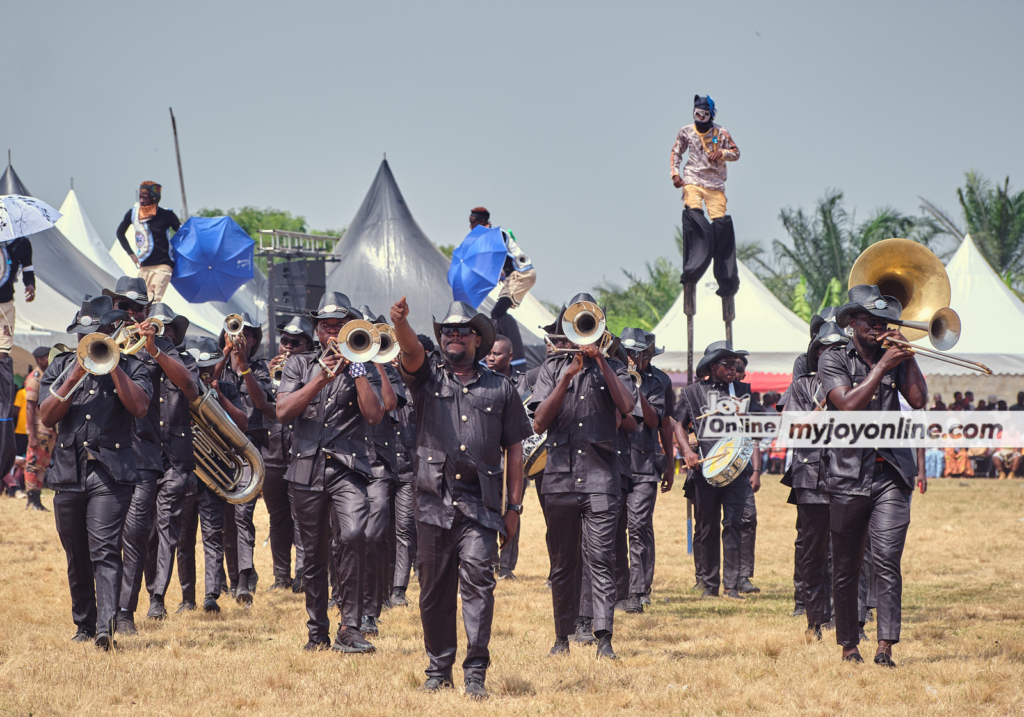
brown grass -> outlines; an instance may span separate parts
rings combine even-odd
[[[764,592],[740,604],[700,598],[689,589],[693,582],[692,560],[685,554],[685,502],[679,491],[659,499],[656,518],[659,559],[652,606],[643,616],[617,615],[615,642],[619,663],[596,662],[592,648],[574,650],[567,659],[546,656],[553,640],[550,595],[543,585],[547,570],[542,521],[533,492],[528,495],[517,583],[499,583],[489,679],[490,703],[471,703],[457,690],[436,696],[418,693],[426,664],[417,607],[386,612],[376,655],[364,657],[303,653],[306,619],[301,595],[258,592],[251,612],[222,599],[223,614],[192,613],[155,624],[143,618],[147,601],[142,599],[138,638],[119,637],[120,649],[108,655],[74,643],[64,559],[51,516],[23,510],[24,502],[0,498],[0,715],[317,715],[585,714],[755,715],[913,714],[1000,715],[1024,713],[1024,486],[1019,482],[935,481],[927,496],[914,495],[913,518],[904,559],[904,639],[895,649],[898,670],[842,664],[833,637],[807,644],[803,618],[791,618],[794,508],[785,504],[786,491],[772,477],[761,491],[756,582]],[[257,565],[264,587],[271,579],[266,510],[257,507]],[[181,597],[175,580],[166,602],[172,611]]]

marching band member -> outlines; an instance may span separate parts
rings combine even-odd
[[[433,324],[442,353],[427,354],[408,321],[410,308],[403,297],[391,308],[391,318],[401,347],[400,371],[413,399],[417,420],[415,493],[417,528],[417,559],[420,569],[420,608],[429,663],[424,691],[453,687],[452,671],[457,649],[457,596],[461,591],[463,616],[468,644],[463,666],[467,696],[484,700],[488,695],[485,685],[496,582],[492,567],[500,541],[504,545],[518,531],[523,488],[521,440],[532,434],[525,410],[512,382],[480,365],[493,343],[495,335],[492,320],[455,300],[442,320]]]
[[[133,488],[139,479],[132,448],[132,419],[145,418],[154,387],[141,360],[122,354],[115,369],[104,375],[89,374],[71,351],[56,356],[45,371],[40,389],[43,398],[39,408],[43,425],[57,429],[51,468],[46,475],[46,484],[56,491],[53,504],[57,531],[67,557],[69,583],[77,643],[93,639],[99,649],[108,650],[115,645],[112,639],[122,580],[121,532],[132,500]],[[126,313],[114,311],[109,296],[86,298],[67,331],[82,336],[96,331],[110,335],[116,322],[128,319]]]
[[[746,398],[752,403],[748,384],[735,384],[737,367],[742,365],[741,359],[747,352],[734,350],[728,341],[719,341],[708,346],[694,373],[702,379],[683,389],[675,408],[675,438],[682,451],[684,460],[691,473],[687,484],[692,485],[695,496],[695,514],[694,555],[700,557],[699,579],[704,583],[703,597],[717,597],[724,582],[725,597],[739,600],[741,549],[740,522],[749,491],[760,489],[761,464],[759,450],[752,453],[751,462],[737,478],[722,487],[713,486],[706,481],[700,465],[701,457],[690,446],[689,437],[691,432],[695,434],[704,457],[710,457],[716,440],[701,438],[706,414],[715,408],[708,403],[712,391],[723,397]],[[719,548],[719,520],[721,520],[721,552]]]
[[[280,423],[276,417],[276,387],[273,387],[263,413],[270,421],[267,442],[262,451],[266,471],[262,491],[270,519],[269,537],[273,562],[274,582],[269,590],[291,588],[295,593],[300,591],[303,562],[303,552],[296,525],[287,482],[284,477],[291,457],[294,423]],[[271,361],[268,369],[274,384],[276,371],[283,371],[284,364],[290,356],[313,351],[314,344],[312,323],[305,316],[294,316],[287,323],[276,326],[281,335],[278,355]],[[293,543],[296,550],[295,576],[292,580],[291,555]]]
[[[304,553],[303,579],[308,617],[308,650],[325,649],[330,643],[328,609],[328,563],[330,559],[331,515],[337,521],[342,550],[340,607],[341,619],[333,650],[349,653],[368,653],[376,650],[360,633],[365,563],[365,538],[369,509],[368,487],[372,476],[367,440],[367,425],[375,425],[385,418],[384,405],[368,378],[365,364],[349,362],[336,352],[296,354],[288,358],[277,394],[277,418],[281,423],[293,423],[292,461],[285,476],[297,520]],[[322,296],[317,310],[311,313],[317,337],[323,347],[333,343],[345,324],[361,317],[344,294],[329,291]]]
[[[877,647],[874,664],[893,667],[892,646],[900,640],[902,592],[901,560],[910,520],[910,499],[918,469],[914,453],[910,448],[840,448],[830,450],[827,487],[830,499],[830,530],[833,553],[833,593],[837,641],[843,648],[843,660],[863,663],[859,651],[858,590],[866,541],[870,540],[877,598]],[[903,396],[912,409],[923,409],[927,402],[927,384],[911,349],[896,345],[886,348],[882,344],[889,338],[904,340],[899,331],[887,329],[890,321],[901,317],[902,307],[895,298],[881,295],[877,285],[858,285],[849,289],[848,302],[840,308],[836,318],[840,328],[852,327],[853,334],[849,344],[830,347],[818,360],[818,375],[830,409],[844,411],[900,411],[899,394]]]
[[[538,434],[548,430],[548,454],[542,489],[548,525],[548,540],[551,557],[551,583],[556,639],[551,654],[568,654],[568,636],[574,632],[580,607],[576,581],[581,542],[589,563],[593,589],[593,633],[598,639],[598,656],[615,659],[612,642],[615,594],[614,571],[614,543],[623,488],[616,455],[618,415],[632,415],[636,406],[625,364],[605,357],[595,344],[582,346],[576,355],[557,354],[546,359],[538,376],[530,406],[535,407],[534,429]],[[595,302],[589,294],[578,294],[571,302]]]

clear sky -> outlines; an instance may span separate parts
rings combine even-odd
[[[110,240],[141,179],[164,184],[164,206],[181,208],[168,108],[177,114],[189,207],[273,206],[306,216],[313,228],[346,227],[364,196],[385,152],[414,216],[435,243],[456,243],[468,232],[468,209],[481,203],[491,209],[493,222],[513,229],[539,268],[536,296],[558,302],[662,255],[676,258],[673,239],[682,204],[669,179],[669,151],[680,126],[692,121],[692,95],[711,93],[743,156],[729,167],[728,199],[739,241],[783,238],[778,211],[787,206],[810,208],[827,187],[842,189],[860,218],[882,204],[916,214],[920,195],[957,212],[955,191],[968,168],[1024,186],[1023,2],[823,2],[372,2],[49,2],[38,0],[4,7],[5,102],[0,117],[0,137],[22,179],[35,195],[59,207],[73,175],[76,191],[97,229]]]

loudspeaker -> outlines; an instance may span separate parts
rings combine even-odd
[[[325,262],[321,260],[301,260],[272,264],[272,276],[274,311],[278,316],[299,314],[316,309],[325,290]],[[286,321],[286,317],[279,320]]]

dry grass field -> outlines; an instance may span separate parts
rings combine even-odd
[[[138,616],[139,637],[119,637],[119,649],[109,654],[69,641],[73,633],[64,559],[51,516],[23,510],[23,501],[0,499],[0,715],[384,715],[520,714],[823,715],[1017,715],[1024,714],[1024,482],[936,480],[926,496],[914,495],[911,527],[903,564],[905,580],[903,641],[895,647],[896,670],[843,663],[832,633],[821,644],[804,642],[804,618],[793,618],[791,577],[795,513],[776,477],[768,477],[758,499],[757,583],[764,592],[741,603],[702,599],[692,591],[693,564],[685,552],[685,502],[679,490],[659,500],[656,517],[658,560],[652,607],[640,616],[617,615],[615,641],[619,662],[596,662],[593,648],[575,649],[568,659],[547,656],[553,638],[542,521],[533,492],[528,495],[518,582],[498,584],[488,703],[472,703],[458,690],[439,695],[418,693],[426,663],[416,606],[385,612],[375,656],[303,653],[305,616],[301,595],[258,592],[249,612],[222,598],[223,613],[211,617],[199,611],[155,623]],[[257,565],[263,587],[271,580],[266,510],[257,507]],[[172,612],[180,597],[176,579],[166,600]]]

